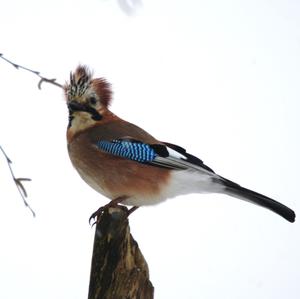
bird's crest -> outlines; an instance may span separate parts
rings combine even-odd
[[[68,99],[71,98],[81,97],[86,91],[90,85],[91,83],[92,78],[92,74],[90,70],[85,66],[80,65],[76,68],[75,72],[71,72],[70,75],[70,80],[69,84],[66,84],[64,90],[65,88],[65,92]]]
[[[102,105],[106,107],[110,104],[112,93],[109,83],[103,78],[98,78],[92,79],[92,71],[88,67],[83,65],[79,65],[74,72],[70,72],[70,82],[64,85],[65,96],[68,102],[71,99],[78,98],[82,97],[86,92],[90,88],[94,90],[99,97]]]

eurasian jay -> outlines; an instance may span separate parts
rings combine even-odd
[[[173,144],[160,141],[139,127],[118,117],[109,110],[112,93],[109,82],[102,78],[93,78],[90,70],[84,66],[78,66],[74,73],[70,73],[70,82],[64,86],[66,100],[69,111],[69,121],[67,133],[68,149],[72,163],[84,181],[97,191],[111,200],[110,205],[120,203],[136,207],[156,204],[175,196],[192,193],[223,193],[264,207],[280,215],[290,222],[295,222],[295,215],[294,211],[282,204],[268,197],[245,188],[217,174],[198,158],[186,152],[184,148]]]

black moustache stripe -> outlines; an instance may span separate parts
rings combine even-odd
[[[68,104],[69,114],[71,115],[74,113],[72,112],[81,111],[86,112],[90,114],[91,114],[92,119],[97,121],[102,119],[102,115],[95,109],[87,105],[78,103],[76,102],[71,102]]]

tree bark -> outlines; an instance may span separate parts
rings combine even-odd
[[[96,226],[90,278],[89,292],[88,299],[153,299],[154,289],[149,279],[149,273],[148,266],[142,254],[139,249],[138,245],[131,235],[128,220],[128,209],[123,206],[117,206],[119,207],[106,209],[100,217]]]

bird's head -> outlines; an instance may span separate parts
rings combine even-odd
[[[98,122],[102,120],[103,116],[108,110],[112,95],[109,82],[102,78],[92,78],[92,72],[85,66],[79,65],[74,72],[71,72],[70,77],[70,82],[65,84],[64,89],[65,96],[69,111],[69,129],[72,129],[76,133],[94,125]]]

